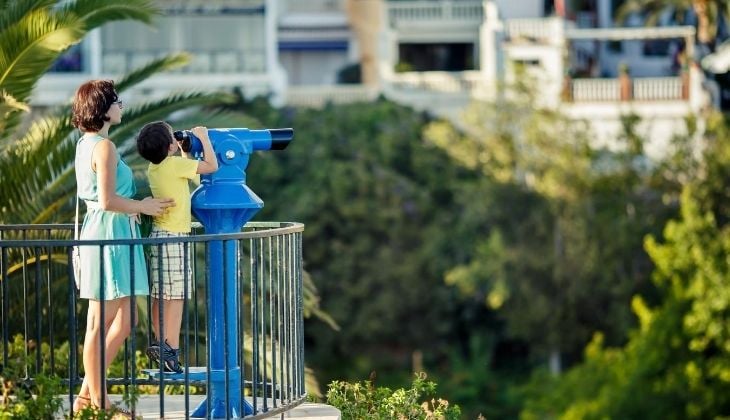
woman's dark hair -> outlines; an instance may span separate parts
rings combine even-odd
[[[170,125],[163,121],[157,121],[144,125],[137,138],[137,149],[140,155],[147,160],[155,164],[161,163],[168,155],[169,146],[174,140],[172,134],[172,129]]]
[[[92,80],[81,85],[76,92],[72,107],[72,124],[83,132],[100,130],[109,118],[106,114],[114,102],[118,100],[118,96],[115,90],[113,81],[109,80]]]

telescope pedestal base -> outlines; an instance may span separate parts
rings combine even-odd
[[[207,418],[209,413],[211,418],[241,418],[247,415],[251,415],[254,411],[252,406],[248,402],[241,398],[241,404],[235,404],[235,401],[231,401],[229,407],[230,411],[228,415],[226,415],[226,405],[224,400],[214,398],[210,408],[208,406],[208,402],[212,397],[208,397],[199,404],[189,416],[193,418]]]
[[[205,367],[187,367],[185,373],[161,373],[159,369],[143,369],[142,372],[148,375],[152,379],[161,380],[185,380],[186,376],[190,383],[208,383],[208,395],[189,416],[193,418],[237,418],[253,414],[253,406],[241,397],[235,397],[242,394],[239,384],[240,376],[240,368],[237,367],[229,370],[228,379],[228,391],[231,400],[229,404],[229,413],[226,417],[226,396],[225,383],[226,375],[224,370],[209,370]],[[209,400],[213,400],[212,405],[208,406]],[[240,402],[237,398],[241,398]]]

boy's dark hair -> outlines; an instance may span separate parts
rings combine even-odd
[[[145,125],[141,130],[137,138],[137,149],[140,155],[147,160],[155,164],[161,163],[168,155],[169,146],[174,140],[172,133],[172,129],[170,125],[163,121],[157,121]]]
[[[82,131],[87,132],[100,130],[109,118],[106,114],[114,102],[118,100],[113,81],[109,80],[91,80],[81,85],[76,91],[72,106],[72,117],[71,121],[73,125]]]

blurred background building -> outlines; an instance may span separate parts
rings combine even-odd
[[[537,79],[537,100],[542,106],[559,107],[572,117],[590,121],[599,141],[609,141],[620,129],[620,117],[631,112],[642,118],[641,128],[652,141],[648,153],[659,153],[688,115],[697,115],[705,106],[723,106],[723,92],[696,63],[695,26],[679,26],[668,15],[655,26],[645,26],[642,14],[628,15],[619,28],[616,18],[622,0],[177,0],[157,0],[164,14],[151,26],[128,22],[110,23],[67,53],[41,81],[33,105],[44,106],[67,102],[82,79],[104,77],[115,78],[152,60],[174,52],[187,51],[193,55],[193,62],[183,69],[153,78],[125,96],[131,103],[181,90],[240,89],[246,96],[268,95],[275,105],[321,106],[328,102],[339,103],[373,99],[382,94],[392,100],[456,120],[464,107],[473,99],[494,99],[500,85],[514,83],[519,68]]]

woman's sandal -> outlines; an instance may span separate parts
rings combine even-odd
[[[78,395],[76,400],[73,406],[73,411],[74,419],[80,412],[89,407],[94,410],[98,410],[101,411],[101,408],[92,404],[90,397]],[[113,420],[137,419],[133,412],[129,410],[114,404],[111,404],[111,408],[109,410],[111,411]],[[84,405],[78,408],[76,403],[80,399],[88,402]]]
[[[77,396],[73,403],[72,407],[72,411],[74,414],[77,413],[87,407],[91,405],[91,400],[89,396],[87,396],[77,395]],[[78,406],[77,403],[80,400],[88,401],[82,406]]]

